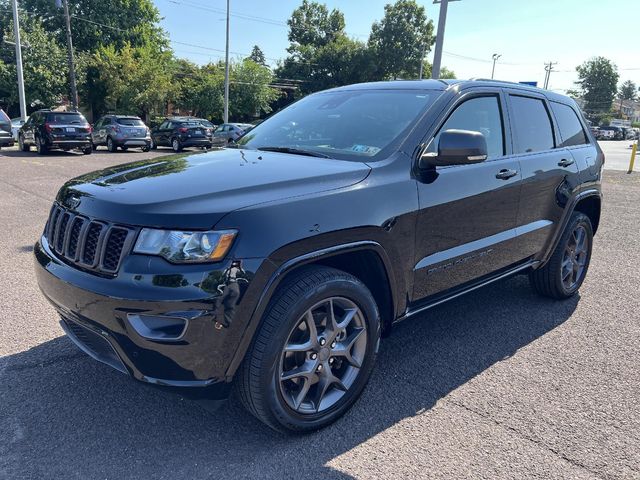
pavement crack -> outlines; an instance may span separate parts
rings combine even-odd
[[[457,402],[449,398],[444,398],[445,402],[474,414],[492,423],[501,428],[505,429],[530,442],[542,448],[543,448],[572,465],[586,471],[598,478],[605,479],[602,475],[583,464],[569,457],[560,451],[544,443],[543,441],[532,438],[513,427],[505,423],[499,421],[490,416],[476,410],[462,403]]]

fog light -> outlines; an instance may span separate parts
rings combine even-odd
[[[184,334],[187,326],[187,318],[176,316],[153,315],[141,314],[135,314],[129,313],[127,316],[129,322],[138,334],[146,339],[160,341],[173,341],[180,340]]]

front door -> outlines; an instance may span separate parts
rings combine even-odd
[[[514,250],[515,230],[521,184],[520,162],[511,156],[508,125],[504,116],[504,97],[499,89],[472,92],[461,96],[449,111],[444,122],[428,145],[427,151],[436,151],[440,132],[451,129],[471,130],[481,132],[487,141],[488,157],[483,163],[434,168],[433,176],[418,182],[420,208],[417,219],[413,301],[419,303],[478,279],[497,270],[511,266],[520,259]]]

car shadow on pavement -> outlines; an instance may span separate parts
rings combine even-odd
[[[576,307],[579,296],[559,303],[538,297],[529,289],[526,277],[515,277],[494,284],[432,309],[417,318],[398,325],[393,334],[382,343],[375,372],[363,396],[345,417],[324,430],[308,435],[284,436],[273,432],[249,415],[233,400],[212,414],[197,404],[177,395],[138,383],[82,354],[63,336],[19,353],[0,359],[0,439],[0,477],[5,478],[255,478],[349,478],[340,468],[339,456],[404,419],[418,415],[433,407],[437,401],[495,364],[507,358],[567,320]]]

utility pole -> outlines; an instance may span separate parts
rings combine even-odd
[[[448,3],[452,1],[458,1],[456,0],[433,0],[434,5],[440,3],[440,10],[438,24],[438,28],[436,36],[436,43],[434,53],[434,58],[432,68],[432,79],[438,79],[440,75],[441,62],[444,36]]]
[[[68,4],[68,0],[63,0],[64,13],[66,24],[66,30],[68,54],[69,76],[71,91],[71,102],[74,110],[78,110],[78,98],[73,53],[70,19]]]
[[[23,69],[22,60],[21,45],[18,13],[17,0],[12,0],[13,19],[15,43],[15,50],[17,70],[17,78],[19,98],[21,120],[26,121],[26,104],[24,86]]]
[[[422,80],[423,78],[423,70],[425,55],[426,57],[427,44],[425,44],[422,53],[420,60],[419,75],[419,79]]]
[[[492,70],[491,79],[494,79],[495,67],[497,61],[501,56],[501,54],[494,53],[492,56],[493,60],[493,65]]]
[[[229,119],[229,38],[230,16],[229,10],[230,4],[230,0],[227,0],[226,21],[226,39],[225,62],[225,73],[224,96],[224,123],[228,123]]]
[[[558,64],[556,63],[558,62],[553,62],[549,61],[551,62],[545,64],[545,72],[546,70],[544,85],[544,89],[548,89],[549,82],[550,78],[550,75],[553,70],[554,65]]]

